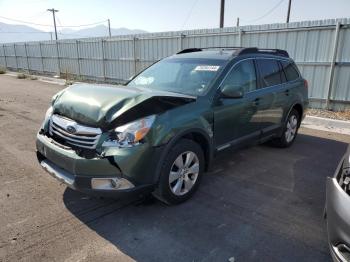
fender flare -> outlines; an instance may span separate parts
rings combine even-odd
[[[303,113],[304,111],[304,107],[302,103],[303,102],[298,101],[293,103],[288,111],[284,120],[284,124],[288,121],[288,117],[290,113],[295,106],[296,105],[300,105],[302,109]],[[302,114],[300,117],[299,126],[300,128],[302,118]]]
[[[173,136],[164,146],[164,148],[155,170],[156,173],[155,178],[155,184],[157,184],[160,178],[162,165],[165,158],[171,149],[176,143],[177,142],[185,136],[190,134],[193,133],[198,133],[202,135],[206,140],[208,147],[207,152],[203,152],[205,156],[207,163],[205,163],[206,165],[206,170],[208,170],[212,161],[214,153],[213,138],[210,137],[207,132],[200,128],[191,128],[180,132]]]

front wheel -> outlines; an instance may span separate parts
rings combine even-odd
[[[279,147],[288,147],[292,145],[297,135],[297,134],[299,127],[300,117],[298,111],[294,109],[292,109],[288,116],[287,120],[284,126],[283,132],[281,137],[272,140],[272,144]]]
[[[194,141],[186,139],[181,139],[170,151],[164,161],[159,182],[154,194],[158,199],[168,204],[178,204],[183,202],[190,198],[196,190],[198,188],[204,168],[204,156],[201,147]]]

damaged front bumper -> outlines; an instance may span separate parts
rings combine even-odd
[[[137,194],[146,194],[152,191],[154,187],[154,181],[156,181],[156,170],[150,166],[145,171],[144,167],[145,161],[142,161],[142,155],[154,150],[149,147],[139,148],[137,153],[135,148],[113,149],[104,157],[95,157],[90,159],[79,156],[74,150],[61,147],[53,140],[45,135],[38,133],[36,142],[37,152],[37,157],[40,164],[48,173],[72,189],[91,195],[103,196],[117,198],[126,197]],[[156,152],[160,152],[160,150],[155,149]],[[157,157],[157,153],[153,156]]]
[[[336,170],[334,177],[328,177],[327,180],[326,193],[327,191],[326,202],[326,213],[328,236],[330,249],[332,257],[334,261],[341,262],[350,261],[350,196],[339,184],[339,175],[344,171],[343,166],[344,157],[339,164]]]

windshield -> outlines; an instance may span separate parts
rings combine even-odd
[[[140,74],[128,84],[128,86],[137,87],[141,87],[156,90],[173,92],[197,96],[204,95],[208,89],[215,77],[222,68],[225,60],[205,59],[196,58],[198,59],[186,58],[170,58],[168,59],[164,59],[148,68]]]

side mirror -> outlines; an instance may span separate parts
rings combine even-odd
[[[242,98],[244,94],[243,88],[231,85],[225,85],[222,89],[221,91],[222,97],[229,98]]]

